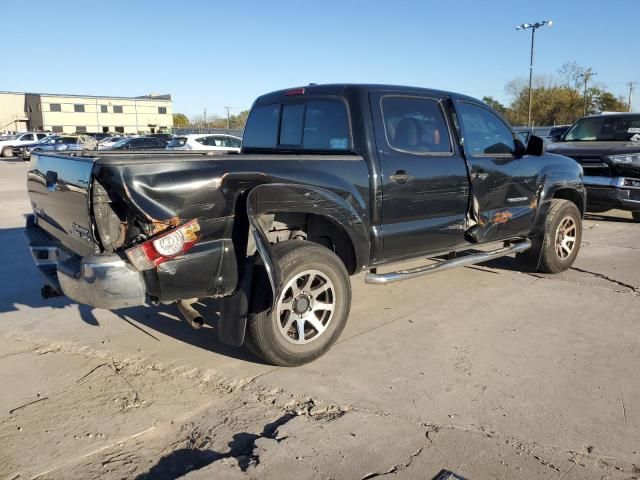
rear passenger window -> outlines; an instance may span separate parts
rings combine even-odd
[[[382,110],[387,141],[391,148],[398,150],[416,154],[428,154],[432,153],[439,154],[452,152],[449,133],[441,106],[436,100],[412,97],[387,96],[382,99]]]
[[[501,119],[493,113],[487,109],[470,103],[461,102],[458,105],[464,136],[465,149],[473,156],[512,155],[515,150],[515,146],[513,133]]]
[[[349,123],[346,109],[344,103],[337,101],[309,101],[307,105],[304,128],[303,148],[310,150],[350,150],[350,144]]]

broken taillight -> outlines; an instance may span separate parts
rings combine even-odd
[[[140,271],[151,269],[164,262],[180,254],[184,253],[194,246],[200,238],[199,234],[200,228],[198,221],[195,219],[186,223],[171,230],[165,232],[140,244],[126,250],[125,253],[133,266]]]

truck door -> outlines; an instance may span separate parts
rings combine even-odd
[[[387,260],[413,256],[422,253],[440,251],[465,243],[464,234],[466,213],[468,209],[469,193],[468,173],[465,161],[452,138],[450,126],[444,111],[441,97],[416,94],[386,92],[372,94],[370,98],[376,141],[381,173],[382,197],[381,229],[383,241],[383,258]]]
[[[497,115],[485,106],[459,99],[455,104],[464,147],[464,152],[470,170],[472,203],[472,216],[477,223],[468,230],[467,234],[471,240],[481,242],[497,240],[527,234],[532,228],[537,206],[537,182],[539,167],[535,157],[525,156],[519,158],[516,154],[515,135],[511,128]]]

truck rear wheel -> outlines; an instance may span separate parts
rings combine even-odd
[[[273,252],[282,270],[283,283],[279,297],[272,302],[268,280],[265,273],[261,271],[256,272],[252,300],[253,315],[248,319],[245,343],[249,349],[271,364],[281,366],[295,366],[307,363],[323,355],[336,341],[344,328],[350,311],[351,295],[349,277],[344,265],[338,256],[327,248],[302,240],[281,242],[273,247]]]
[[[538,271],[545,273],[559,273],[568,269],[574,262],[580,248],[582,232],[582,220],[580,212],[574,203],[563,199],[553,199],[547,216],[545,233],[541,248]]]
[[[632,217],[635,222],[639,222],[640,224],[640,211],[634,211],[630,213],[632,213]]]

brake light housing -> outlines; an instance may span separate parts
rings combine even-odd
[[[164,232],[142,243],[130,248],[124,251],[127,257],[136,270],[142,271],[152,269],[156,267],[162,263],[188,251],[200,240],[200,227],[196,218],[185,223],[170,230]]]
[[[301,88],[303,87],[299,88],[296,88],[286,91],[285,96],[291,96],[304,95],[305,93],[305,88]]]

